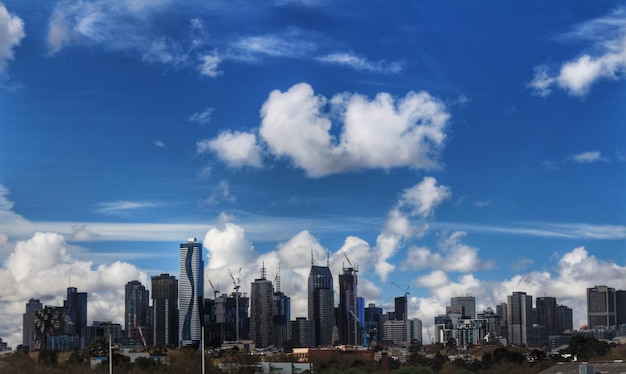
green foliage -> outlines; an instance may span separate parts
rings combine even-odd
[[[41,350],[38,357],[38,362],[49,366],[56,366],[58,363],[58,355],[57,351],[47,350]]]
[[[587,337],[580,335],[575,335],[570,340],[569,346],[564,350],[568,353],[575,354],[579,360],[587,361],[593,358],[605,356],[610,350],[610,345],[606,342],[600,341],[593,337]]]
[[[430,368],[426,367],[425,367],[404,366],[400,368],[392,371],[391,372],[390,374],[432,374],[433,372]]]

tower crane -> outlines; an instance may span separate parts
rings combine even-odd
[[[239,339],[239,290],[241,286],[240,285],[241,269],[240,267],[238,276],[236,280],[229,268],[228,272],[233,282],[235,291],[236,305],[236,317],[235,315],[236,322],[235,320],[236,328],[236,340],[238,343]]]
[[[406,321],[408,318],[408,300],[407,295],[410,294],[408,290],[409,290],[409,286],[408,285],[405,289],[400,286],[394,282],[392,280],[391,284],[403,291],[405,300],[404,316],[403,320]]]
[[[219,289],[214,286],[210,279],[208,279],[210,285],[214,293],[214,295],[215,301],[220,292]]]

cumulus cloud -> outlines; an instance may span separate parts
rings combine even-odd
[[[209,151],[213,152],[224,162],[230,166],[236,168],[245,166],[249,166],[258,168],[262,166],[261,149],[257,142],[256,134],[234,131],[223,131],[216,139],[208,139],[202,140],[197,143],[197,152],[201,154]]]
[[[375,267],[376,272],[382,280],[386,280],[389,273],[395,270],[395,266],[388,261],[408,239],[414,236],[422,236],[429,227],[425,220],[432,215],[436,206],[440,204],[451,196],[450,188],[443,186],[437,186],[435,178],[425,176],[422,181],[416,185],[403,191],[400,198],[394,207],[389,212],[387,221],[383,230],[377,237],[375,249],[377,254],[377,259]],[[412,222],[411,218],[417,218],[417,222]]]
[[[449,272],[470,272],[478,270],[485,270],[492,267],[493,263],[480,260],[478,256],[478,249],[462,243],[461,239],[466,236],[466,232],[457,231],[442,239],[439,244],[440,252],[433,252],[425,247],[412,247],[407,252],[407,258],[403,265],[403,267],[415,270],[427,268],[439,269]]]
[[[601,152],[597,151],[587,151],[581,153],[575,154],[568,157],[567,160],[569,160],[577,163],[586,164],[597,162],[607,161],[609,160],[601,156]]]
[[[24,21],[19,17],[10,13],[4,5],[5,4],[0,3],[0,73],[4,73],[9,61],[14,59],[14,48],[18,46],[26,35],[24,29]]]
[[[377,73],[400,73],[404,68],[404,64],[400,62],[388,62],[383,60],[376,62],[370,61],[351,52],[339,52],[316,58],[317,60],[324,63],[344,66],[349,67],[357,71],[363,71]]]
[[[578,26],[574,31],[563,37],[567,38],[588,40],[592,42],[591,48],[592,50],[564,63],[558,69],[552,69],[546,65],[541,65],[535,68],[534,77],[529,86],[537,94],[544,97],[549,95],[553,87],[557,87],[575,96],[581,96],[587,93],[591,86],[600,79],[617,80],[624,78],[623,70],[626,66],[626,8],[620,8],[607,16],[591,20]]]
[[[124,321],[124,285],[130,280],[138,280],[148,285],[148,276],[131,264],[117,261],[109,265],[101,265],[94,269],[92,262],[75,260],[68,252],[66,244],[62,236],[56,233],[37,232],[30,239],[17,242],[13,250],[0,268],[0,282],[3,286],[0,290],[0,312],[4,317],[0,322],[0,329],[9,332],[10,343],[21,343],[21,314],[24,310],[25,303],[31,298],[41,299],[44,304],[61,305],[66,293],[66,287],[69,278],[73,287],[77,287],[81,292],[88,292],[88,320],[103,320]]]
[[[370,168],[380,168],[409,167],[415,169],[434,169],[440,167],[438,159],[446,138],[445,129],[449,116],[443,104],[425,92],[409,92],[405,97],[397,99],[386,93],[380,93],[372,100],[358,94],[342,93],[330,99],[320,95],[315,95],[311,86],[306,83],[299,83],[284,92],[276,90],[271,93],[261,109],[262,122],[258,132],[262,143],[270,155],[288,160],[296,167],[303,169],[311,177],[321,177],[332,174]],[[335,116],[340,119],[333,130],[333,120]]]

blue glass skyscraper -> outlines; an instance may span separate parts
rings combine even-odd
[[[197,242],[195,238],[189,238],[186,243],[180,243],[180,275],[178,284],[179,326],[179,346],[194,345],[199,345],[201,340],[204,278],[204,263],[202,257],[202,244]]]

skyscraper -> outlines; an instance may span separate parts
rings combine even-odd
[[[328,266],[317,266],[312,264],[308,280],[308,319],[315,321],[315,346],[328,346],[332,344],[332,332],[335,325],[334,310],[334,288],[332,275]]]
[[[189,238],[186,243],[180,243],[180,273],[178,294],[179,298],[179,346],[193,345],[199,345],[201,340],[202,317],[204,277],[204,265],[202,257],[202,244],[197,242],[195,238]]]
[[[530,328],[532,328],[532,296],[528,295],[524,292],[513,292],[512,296],[507,296],[507,309],[508,314],[507,318],[508,324],[508,340],[509,344],[519,345],[528,343],[528,339]]]
[[[42,303],[37,299],[30,299],[26,305],[25,309],[25,313],[23,315],[23,345],[30,348],[28,349],[33,351],[33,346],[32,344],[34,340],[35,328],[34,320],[36,311],[43,309]]]
[[[573,330],[573,313],[572,309],[564,305],[558,305],[556,311],[557,321],[556,326],[557,334],[561,334],[565,331],[569,330]]]
[[[250,338],[255,342],[256,347],[263,348],[270,346],[273,341],[273,289],[272,282],[266,279],[266,275],[264,265],[261,271],[261,277],[255,280],[251,283],[250,306]]]
[[[275,291],[273,295],[273,345],[278,348],[283,347],[285,341],[289,340],[290,332],[290,327],[289,322],[291,319],[291,310],[290,297],[286,296],[280,289],[280,274],[278,273],[275,279]]]
[[[153,328],[153,339],[155,345],[178,345],[178,282],[174,275],[162,274],[158,276],[152,276],[151,281],[153,308],[153,315],[152,320]]]
[[[356,345],[359,343],[358,332],[358,320],[354,316],[358,316],[357,301],[357,289],[358,279],[357,275],[358,269],[351,266],[343,269],[343,274],[339,274],[339,303],[337,317],[337,324],[339,335],[339,339],[342,344]]]
[[[398,320],[402,321],[407,319],[407,296],[405,295],[406,296],[396,297],[394,301],[395,305],[395,320]]]
[[[462,313],[462,318],[471,319],[475,319],[476,317],[475,296],[461,296],[459,297],[451,297],[451,309],[454,311],[458,311]]]
[[[82,330],[87,324],[87,293],[83,292],[78,292],[76,287],[67,287],[67,299],[64,300],[65,316],[68,321],[65,323],[74,327],[67,327],[74,330],[69,333],[77,335],[80,339]]]
[[[591,288],[587,288],[587,303],[588,327],[591,329],[602,326],[605,327],[616,327],[616,293],[614,288],[607,287],[606,285],[602,285]]]
[[[149,292],[142,283],[137,280],[129,281],[125,286],[125,323],[124,325],[126,337],[135,339],[144,340],[143,330],[147,325],[149,310]]]
[[[556,308],[557,310],[556,298],[552,297],[537,297],[536,300],[537,320],[537,324],[544,326],[546,328],[548,335],[554,335],[562,333],[562,331],[557,331],[557,323]]]

